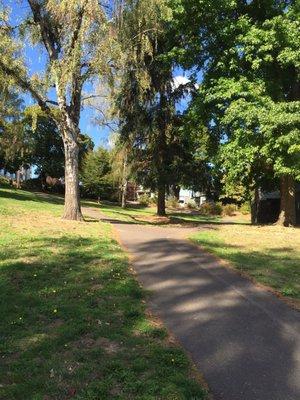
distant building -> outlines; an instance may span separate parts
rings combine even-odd
[[[12,180],[17,180],[18,175],[21,182],[27,181],[27,180],[31,179],[32,171],[31,167],[25,168],[26,167],[21,167],[19,170],[14,173],[11,173],[2,168],[0,171],[0,176],[2,176]]]
[[[191,201],[195,201],[195,203],[199,206],[206,202],[207,198],[205,194],[198,191],[194,191],[189,189],[185,189],[181,188],[179,194],[179,202],[180,204],[185,205],[189,203]]]

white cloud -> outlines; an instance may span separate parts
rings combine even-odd
[[[177,89],[180,85],[185,85],[189,83],[190,83],[190,79],[187,78],[187,77],[179,75],[180,76],[175,76],[173,79],[173,89]],[[199,87],[199,85],[197,83],[194,85],[195,89],[198,89]]]
[[[174,89],[178,88],[180,85],[184,85],[190,82],[190,81],[187,77],[183,76],[175,76],[173,79],[173,81]]]

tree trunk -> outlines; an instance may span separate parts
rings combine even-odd
[[[64,211],[63,218],[70,220],[81,220],[83,219],[81,211],[79,195],[79,188],[78,165],[78,158],[79,150],[78,145],[75,140],[71,141],[64,138],[65,164],[65,198]]]
[[[19,189],[21,188],[21,175],[20,168],[16,173],[16,188]]]
[[[174,186],[172,187],[174,196],[175,197],[177,201],[179,201],[180,193],[180,186],[176,185],[172,185]]]
[[[125,150],[124,158],[123,163],[122,183],[122,193],[121,206],[122,208],[126,208],[127,187],[127,182],[128,184],[127,177],[127,151]]]
[[[127,181],[126,179],[123,183],[122,187],[122,191],[121,206],[123,209],[126,208],[126,204],[127,190]]]
[[[260,202],[259,189],[257,188],[255,188],[254,197],[253,201],[251,203],[251,222],[252,224],[256,224],[259,222],[258,220],[259,206]]]
[[[164,216],[166,215],[165,204],[165,194],[166,192],[165,185],[161,185],[158,189],[157,209],[157,215],[160,216]]]
[[[296,226],[296,211],[295,188],[295,181],[291,175],[283,175],[280,180],[280,212],[277,224],[284,226]]]

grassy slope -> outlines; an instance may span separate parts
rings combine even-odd
[[[233,266],[254,278],[259,282],[272,287],[283,295],[288,297],[295,302],[295,304],[300,305],[300,229],[294,228],[285,228],[269,225],[260,227],[248,225],[221,225],[209,230],[200,232],[193,236],[192,240],[199,244],[206,249],[220,257],[231,262]]]
[[[112,237],[109,225],[92,221],[80,223],[60,220],[62,208],[60,199],[51,201],[25,191],[17,192],[7,189],[0,189],[0,312],[1,316],[0,337],[0,399],[45,400],[82,399],[86,400],[125,399],[201,399],[205,397],[203,391],[193,378],[188,360],[180,348],[170,343],[163,328],[145,316],[144,293],[129,271],[126,256]]]

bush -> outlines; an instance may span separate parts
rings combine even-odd
[[[151,203],[151,199],[149,195],[145,194],[144,194],[139,197],[139,203],[141,206],[145,206],[146,207],[150,205]]]
[[[250,202],[246,202],[242,204],[239,209],[240,212],[245,215],[250,213],[251,211],[251,209]]]
[[[172,208],[177,208],[178,206],[178,200],[174,197],[170,197],[167,201],[166,203],[167,207]]]
[[[197,208],[197,205],[195,201],[193,200],[189,200],[187,204],[187,208],[192,210]]]
[[[223,206],[223,214],[227,216],[233,216],[235,213],[237,209],[236,205],[232,204],[227,204]]]
[[[218,203],[210,202],[205,202],[200,206],[199,210],[202,215],[221,215],[222,213],[222,205]]]
[[[31,178],[33,179],[29,179],[22,183],[22,187],[25,189],[30,190],[41,190],[41,182],[40,178]]]
[[[11,187],[10,180],[8,178],[1,176],[0,177],[0,187],[7,187],[5,188]]]
[[[157,205],[158,198],[156,194],[154,196],[153,194],[150,198],[150,205],[155,205],[153,206]]]

